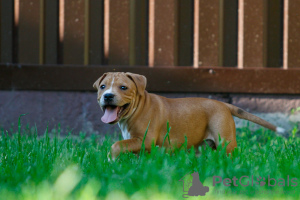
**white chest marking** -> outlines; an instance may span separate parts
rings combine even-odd
[[[127,126],[123,124],[118,123],[119,126],[122,132],[123,139],[126,140],[131,138],[131,136],[127,129]]]

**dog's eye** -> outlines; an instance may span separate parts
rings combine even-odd
[[[100,88],[103,89],[105,88],[105,85],[101,85]]]
[[[120,90],[127,90],[127,88],[128,87],[124,86],[119,87],[122,89]]]

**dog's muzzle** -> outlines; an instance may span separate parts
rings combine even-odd
[[[115,95],[111,93],[106,93],[108,94],[104,94],[104,101],[105,103],[109,103],[113,101]]]

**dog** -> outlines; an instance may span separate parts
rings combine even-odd
[[[132,73],[116,72],[109,72],[102,75],[92,86],[98,90],[97,100],[104,113],[101,119],[103,123],[112,124],[118,124],[121,130],[124,140],[114,143],[111,148],[110,153],[111,158],[115,160],[121,152],[128,151],[138,153],[141,149],[142,143],[146,128],[148,127],[148,131],[144,141],[145,150],[150,151],[152,143],[159,146],[163,145],[164,138],[167,132],[167,121],[172,129],[169,134],[170,142],[164,142],[165,148],[180,147],[185,141],[185,136],[187,139],[187,148],[200,146],[204,140],[212,140],[217,147],[219,144],[219,136],[229,143],[226,148],[226,152],[229,154],[237,147],[235,123],[233,119],[233,116],[250,121],[277,132],[284,133],[284,129],[276,126],[268,122],[233,105],[214,100],[203,98],[182,98],[170,99],[154,94],[149,93],[145,90],[147,81],[145,76]]]

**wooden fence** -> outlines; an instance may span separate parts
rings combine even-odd
[[[0,89],[35,90],[91,90],[92,82],[105,71],[130,71],[146,75],[149,83],[148,90],[159,92],[217,92],[252,93],[300,94],[300,0],[0,0],[1,33],[0,38]]]

